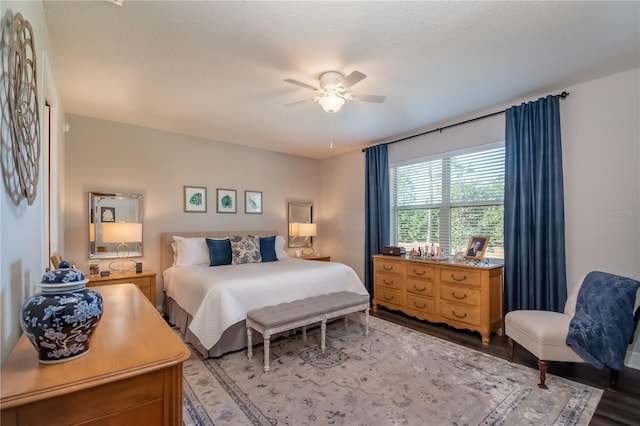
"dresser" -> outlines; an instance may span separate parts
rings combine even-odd
[[[374,255],[373,259],[374,263],[374,292],[373,307],[374,311],[380,306],[393,310],[397,310],[416,318],[433,322],[445,323],[457,328],[477,331],[482,335],[482,344],[489,344],[492,331],[502,336],[503,328],[503,265],[476,265],[460,264],[449,261],[440,262],[383,255]]]
[[[84,356],[74,360],[55,364],[39,364],[36,350],[23,334],[0,371],[2,386],[0,390],[0,422],[1,426],[38,425],[154,425],[173,426],[182,424],[182,364],[190,355],[190,351],[176,334],[170,328],[138,287],[132,284],[105,285],[93,288],[103,296],[104,314],[91,340],[89,352]]]
[[[156,306],[156,272],[149,270],[143,270],[140,274],[133,271],[127,272],[113,272],[109,275],[105,277],[88,275],[89,282],[87,283],[87,287],[102,286],[125,283],[132,283],[139,287],[143,293],[151,302],[153,306]]]

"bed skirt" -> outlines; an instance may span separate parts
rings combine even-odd
[[[192,320],[192,316],[185,311],[179,304],[165,294],[165,301],[164,312],[169,318],[170,324],[178,328],[184,341],[192,345],[203,357],[212,358],[220,357],[226,353],[238,351],[247,348],[247,343],[246,324],[245,320],[240,321],[225,330],[220,339],[211,349],[207,350],[200,342],[198,338],[188,328]],[[263,335],[252,329],[252,342],[256,345],[261,345],[263,341]],[[289,336],[296,333],[295,329],[279,333],[272,335],[271,341],[283,336]],[[307,327],[308,330],[319,326],[319,323]],[[332,318],[328,323],[338,320],[338,318]]]
[[[165,313],[168,315],[170,324],[175,326],[179,329],[184,341],[190,344],[205,357],[218,357],[226,353],[244,349],[247,345],[246,325],[244,320],[236,323],[224,331],[219,341],[209,350],[202,345],[199,340],[188,328],[192,320],[192,316],[189,314],[171,298],[165,296]],[[253,342],[262,342],[262,336],[253,330]]]

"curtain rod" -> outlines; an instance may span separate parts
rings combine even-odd
[[[446,129],[450,128],[487,118],[504,113],[506,109],[481,116],[470,119],[460,122],[427,131],[410,136],[405,137],[394,141],[382,143],[387,145],[403,141],[420,136],[426,135],[435,132],[441,132]],[[558,95],[562,100],[569,96],[570,92],[563,91]],[[362,148],[362,152],[366,152],[366,148]]]

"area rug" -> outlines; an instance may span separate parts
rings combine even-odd
[[[370,336],[365,338],[361,313],[350,317],[348,329],[341,320],[327,326],[327,350],[323,355],[319,348],[319,329],[310,330],[305,344],[300,333],[271,341],[271,371],[264,374],[262,345],[254,346],[254,359],[248,360],[244,351],[227,354],[219,358],[202,359],[195,350],[184,364],[184,425],[430,425],[588,425],[602,394],[601,390],[547,374],[548,391],[537,388],[538,374],[536,370],[464,347],[376,318],[370,318]]]

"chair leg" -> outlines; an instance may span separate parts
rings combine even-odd
[[[546,379],[546,374],[548,367],[549,362],[545,360],[538,360],[540,382],[538,385],[539,388],[544,389],[548,389],[548,388],[545,383]]]
[[[617,381],[619,374],[620,371],[612,368],[610,368],[610,387],[612,390],[616,390],[617,386]]]
[[[508,340],[508,360],[511,362],[513,362],[515,353],[515,343],[513,339],[509,337]]]

